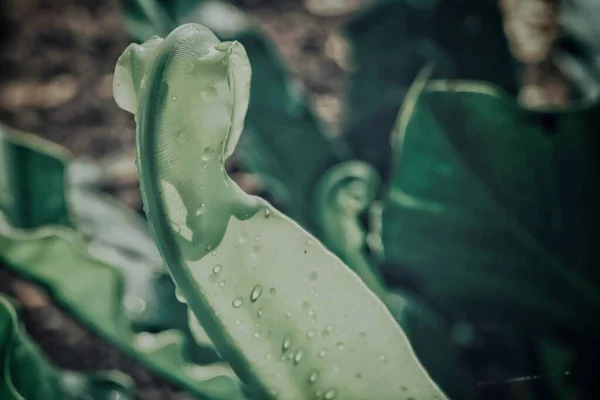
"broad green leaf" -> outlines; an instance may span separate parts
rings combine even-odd
[[[66,150],[49,142],[41,140],[31,135],[16,131],[0,124],[0,209],[14,226],[24,228],[38,227],[47,224],[69,224],[69,218],[66,200],[64,194],[65,166],[70,156]]]
[[[349,79],[349,85],[342,116],[342,134],[354,151],[356,157],[374,166],[383,178],[387,180],[391,156],[389,135],[393,128],[396,115],[412,82],[423,67],[429,63],[435,66],[433,78],[482,80],[493,83],[514,94],[517,90],[516,71],[506,42],[497,0],[373,0],[348,23],[343,32],[350,43],[353,69]]]
[[[220,374],[220,370],[202,367],[219,360],[212,345],[198,346],[191,338],[188,325],[187,307],[176,300],[174,284],[165,269],[147,224],[135,213],[116,200],[91,188],[62,182],[64,167],[73,168],[66,151],[56,145],[41,139],[5,129],[1,143],[8,143],[10,151],[16,151],[23,162],[10,165],[10,172],[18,186],[7,187],[6,194],[18,193],[17,188],[27,188],[25,194],[35,201],[42,209],[54,210],[52,198],[60,198],[65,211],[66,224],[74,227],[75,231],[67,230],[68,236],[74,240],[74,245],[67,252],[80,252],[108,264],[117,271],[119,289],[114,291],[111,285],[98,285],[93,293],[98,298],[111,297],[108,303],[119,308],[109,325],[124,325],[128,331],[124,334],[104,330],[109,340],[129,352],[140,352],[133,337],[155,337],[146,333],[176,330],[177,345],[163,348],[161,357],[181,360],[181,364],[175,370],[169,365],[168,378],[178,374],[185,380],[202,379],[203,373]],[[65,275],[65,268],[45,269],[41,268],[41,260],[31,260],[25,257],[17,257],[8,264],[15,271],[45,284],[63,279]],[[79,296],[66,298],[66,308],[78,310],[92,320],[84,319],[93,329],[108,324],[104,319],[94,320],[97,315],[91,315],[86,307],[77,303]],[[66,268],[81,268],[74,274],[69,274],[75,279],[92,280],[97,276],[88,268],[66,262]],[[45,248],[33,230],[25,231],[29,248],[40,249]],[[10,223],[0,233],[0,239],[7,246],[14,246],[13,238],[3,238],[14,234]],[[8,250],[4,252],[0,249],[0,259],[7,261],[14,255]],[[76,290],[78,281],[67,290]],[[39,179],[49,175],[58,179]],[[158,373],[165,372],[158,363]],[[50,287],[59,292],[63,287]],[[53,262],[62,262],[59,255]],[[174,338],[169,332],[165,337]],[[66,293],[59,293],[58,298]],[[7,213],[13,210],[6,208]]]
[[[184,349],[185,339],[183,331],[172,329],[155,334],[143,331],[137,334],[124,316],[122,305],[125,279],[120,268],[90,255],[77,232],[65,227],[49,226],[33,230],[20,230],[4,225],[0,231],[0,260],[19,273],[47,287],[54,298],[91,329],[107,340],[115,344],[123,351],[141,361],[150,368],[173,382],[180,385],[201,398],[210,400],[223,399],[243,399],[239,383],[222,374],[223,368],[221,364],[194,364],[187,358],[189,352]]]
[[[594,232],[600,220],[597,193],[600,180],[598,165],[598,132],[600,128],[600,111],[597,104],[571,110],[534,112],[524,110],[509,96],[489,85],[465,82],[454,83],[440,81],[429,84],[419,95],[410,98],[399,117],[395,133],[395,162],[392,182],[383,216],[383,237],[386,255],[393,267],[385,272],[388,278],[407,273],[417,280],[426,299],[445,310],[463,310],[476,318],[511,322],[527,332],[560,329],[581,337],[594,337],[599,331],[597,317],[600,307],[598,239]]]
[[[118,398],[124,400],[133,399],[131,391],[132,382],[126,377],[117,372],[86,374],[59,370],[48,361],[19,325],[16,311],[7,297],[0,296],[0,399],[7,400],[75,400],[85,398],[93,400],[106,400]]]
[[[134,28],[129,30],[135,40],[148,39],[153,35],[164,36],[179,25],[186,22],[196,22],[207,26],[223,41],[237,40],[245,47],[253,71],[251,79],[253,90],[251,94],[240,152],[240,158],[245,167],[260,176],[269,194],[285,212],[306,227],[315,228],[310,201],[316,182],[329,166],[346,157],[345,147],[329,138],[324,127],[312,111],[303,87],[289,76],[279,56],[264,34],[254,26],[243,12],[225,2],[194,0],[166,2],[157,0],[125,1],[125,10],[130,19],[137,15],[132,9],[132,4],[137,4],[136,9],[144,7],[154,10],[147,12],[147,33],[141,37]],[[156,22],[149,16],[156,14],[168,16],[170,29],[165,32],[163,23]],[[132,69],[134,80],[139,83],[141,70]],[[131,111],[122,103],[128,100],[126,95],[119,96],[122,107]],[[158,41],[148,41],[141,46],[154,46]]]
[[[302,228],[262,199],[245,194],[226,174],[223,162],[233,151],[242,130],[249,99],[250,65],[243,47],[239,42],[220,42],[210,30],[201,25],[190,24],[177,28],[157,48],[145,74],[141,92],[128,97],[138,99],[136,111],[139,168],[144,203],[157,243],[176,284],[216,347],[257,398],[301,399],[320,395],[325,399],[393,399],[407,397],[432,399],[445,397],[418,362],[405,335],[385,306],[351,270]]]

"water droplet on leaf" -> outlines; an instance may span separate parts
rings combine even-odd
[[[260,296],[262,292],[262,288],[260,285],[256,285],[252,290],[250,297],[251,302],[256,302]]]
[[[243,304],[243,300],[240,298],[236,298],[232,303],[233,307],[238,308],[240,308]]]
[[[297,350],[294,356],[293,360],[295,365],[298,365],[300,362],[302,358],[304,353],[302,349],[298,349],[300,350]]]
[[[214,155],[214,149],[211,147],[209,146],[205,148],[202,154],[202,159],[206,161],[211,160]]]
[[[282,349],[284,352],[288,350],[290,348],[291,344],[291,340],[289,338],[285,338],[282,344]]]
[[[213,87],[208,87],[200,93],[203,100],[208,102],[212,101],[216,98],[217,94],[217,90]]]

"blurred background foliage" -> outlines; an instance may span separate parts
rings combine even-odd
[[[243,391],[209,344],[191,341],[185,305],[179,303],[143,219],[135,166],[133,121],[112,100],[112,75],[116,60],[128,43],[167,33],[183,22],[201,22],[225,40],[238,40],[246,47],[253,70],[251,100],[242,141],[227,170],[244,190],[264,196],[328,244],[381,297],[407,333],[421,362],[452,399],[598,399],[598,312],[600,308],[597,244],[598,133],[600,117],[596,100],[600,78],[600,4],[594,0],[271,0],[210,1],[206,0],[52,0],[7,0],[0,4],[0,121],[0,204],[4,217],[0,234],[0,290],[11,297],[0,302],[0,342],[5,376],[11,376],[23,398],[77,398],[87,391],[93,399],[128,398],[129,386],[142,399],[244,398]],[[134,382],[112,382],[64,371],[121,371]],[[26,330],[44,351],[44,357],[22,333],[12,303],[17,301]],[[30,382],[49,382],[35,393],[25,392]],[[207,371],[223,374],[215,381],[201,382]],[[19,132],[30,132],[65,148],[59,148]],[[36,368],[38,375],[21,375],[27,368]],[[24,357],[13,356],[24,345]]]

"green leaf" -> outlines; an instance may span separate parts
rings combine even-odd
[[[0,295],[0,397],[4,400],[75,400],[85,398],[96,400],[105,400],[117,398],[126,400],[134,398],[131,392],[132,381],[118,372],[86,374],[59,370],[48,361],[19,325],[16,311],[7,297]]]
[[[223,368],[218,364],[196,364],[187,359],[184,332],[172,329],[155,334],[143,331],[135,332],[123,313],[123,297],[125,277],[120,269],[90,255],[76,231],[65,227],[50,226],[32,230],[16,230],[4,226],[0,233],[0,259],[17,272],[47,287],[55,299],[92,330],[156,372],[200,397],[211,400],[222,399],[243,399],[239,383],[222,374]]]
[[[477,83],[440,81],[429,84],[424,91],[408,99],[398,119],[395,134],[395,162],[392,182],[383,216],[383,239],[387,258],[393,266],[385,272],[390,279],[408,274],[417,280],[425,299],[447,311],[464,310],[476,318],[504,321],[529,332],[543,330],[563,329],[576,335],[594,337],[599,330],[596,317],[600,308],[597,240],[594,231],[600,219],[597,196],[599,179],[597,133],[600,128],[599,107],[595,105],[564,111],[531,112],[520,108],[514,99],[491,86]]]
[[[6,215],[12,225],[21,228],[29,228],[41,226],[47,224],[69,224],[69,218],[66,200],[64,194],[65,166],[70,156],[66,150],[58,146],[30,135],[16,131],[0,124],[0,211]]]
[[[353,161],[335,165],[322,177],[317,186],[315,201],[315,207],[324,243],[356,272],[369,288],[378,295],[393,315],[396,321],[405,331],[420,361],[434,380],[451,398],[462,399],[476,399],[474,379],[468,372],[457,346],[453,343],[452,336],[443,319],[421,301],[409,293],[396,290],[389,292],[379,270],[366,253],[367,233],[361,222],[361,216],[372,204],[378,193],[380,182],[378,175],[372,167],[359,161]]]
[[[385,295],[385,285],[379,271],[369,262],[365,256],[366,233],[361,220],[362,215],[371,205],[376,198],[381,183],[378,174],[370,165],[357,161],[349,161],[337,165],[329,169],[321,178],[316,187],[314,202],[314,207],[320,235],[324,244],[356,272],[370,289],[382,299]]]
[[[128,353],[132,353],[143,362],[148,361],[151,369],[201,395],[211,398],[242,398],[238,383],[225,382],[222,388],[209,382],[198,387],[197,382],[211,375],[221,375],[225,368],[220,364],[212,364],[220,359],[209,342],[202,347],[193,342],[188,326],[187,307],[176,299],[174,285],[167,273],[147,225],[138,215],[116,200],[89,187],[63,184],[62,180],[68,160],[67,153],[61,148],[49,142],[4,129],[3,142],[19,149],[22,160],[44,160],[36,163],[26,162],[11,165],[10,172],[20,187],[27,188],[26,194],[44,206],[49,193],[69,202],[63,206],[68,210],[68,222],[75,230],[45,224],[41,230],[15,230],[7,220],[0,230],[0,258],[13,270],[49,287],[57,299],[91,328]],[[81,298],[87,294],[107,300],[94,306]],[[148,356],[147,351],[138,344],[156,342],[155,354]],[[38,179],[53,173],[62,179]],[[38,259],[31,254],[43,254],[44,250],[49,252],[44,258]],[[11,194],[16,191],[13,185],[5,193]],[[82,284],[91,288],[81,293]],[[73,281],[62,282],[67,274]],[[158,336],[147,332],[162,332]],[[104,273],[97,271],[98,265]]]
[[[278,56],[261,33],[255,30],[250,30],[229,39],[238,40],[246,49],[252,69],[252,88],[240,153],[243,163],[262,178],[270,194],[289,216],[306,227],[314,229],[316,224],[310,200],[318,180],[328,167],[346,157],[342,146],[328,138],[321,123],[309,107],[306,94],[298,82],[291,81]]]
[[[159,248],[178,287],[218,350],[257,398],[307,398],[317,395],[326,398],[397,398],[400,393],[413,397],[446,398],[418,362],[404,333],[382,302],[336,257],[299,226],[262,199],[245,194],[225,173],[224,161],[232,153],[241,133],[249,101],[250,65],[243,47],[237,42],[220,42],[210,30],[201,25],[190,24],[177,28],[157,48],[146,72],[142,92],[128,97],[138,99],[136,111],[139,170],[144,204]]]
[[[353,65],[342,115],[342,135],[352,147],[355,157],[367,162],[375,167],[383,179],[387,180],[391,158],[389,134],[392,130],[397,113],[409,88],[421,69],[429,63],[435,66],[433,78],[479,80],[493,83],[514,94],[517,90],[516,75],[512,57],[507,46],[497,0],[380,0],[371,2],[345,26],[344,33],[350,43]]]
[[[139,9],[142,4],[155,11],[145,13],[167,15],[171,20],[170,29],[165,32],[163,24],[147,19],[147,34],[141,36],[145,40],[154,35],[164,36],[183,22],[198,22],[210,28],[223,41],[239,41],[246,49],[252,69],[251,83],[254,89],[251,94],[243,138],[240,144],[240,156],[243,166],[258,175],[264,183],[269,194],[288,214],[305,227],[315,228],[310,201],[316,182],[328,167],[347,156],[347,151],[341,143],[335,143],[328,136],[323,125],[314,114],[309,104],[306,93],[300,83],[291,79],[279,56],[264,34],[254,27],[247,16],[235,7],[220,1],[174,1],[169,3],[162,1],[125,1],[125,12],[132,15],[131,4],[135,3]],[[131,29],[130,34],[139,41],[140,35]],[[138,83],[141,77],[136,76],[134,80]],[[134,68],[132,74],[137,75]]]

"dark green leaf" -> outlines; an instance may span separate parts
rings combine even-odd
[[[373,2],[345,26],[345,34],[351,45],[354,70],[349,79],[349,85],[345,107],[342,114],[343,136],[351,146],[357,157],[375,166],[382,177],[387,178],[390,160],[390,134],[397,113],[409,88],[420,70],[428,63],[434,64],[434,77],[449,79],[471,79],[491,82],[514,94],[517,89],[516,76],[504,33],[497,0],[381,0]]]
[[[6,297],[0,295],[0,398],[4,400],[79,400],[83,399],[98,400],[106,400],[118,398],[124,400],[133,399],[131,391],[132,382],[126,377],[116,372],[97,374],[83,374],[74,372],[60,371],[49,362],[18,324],[17,314],[13,306]]]
[[[398,120],[396,131],[393,179],[383,217],[383,238],[387,257],[394,267],[386,271],[389,278],[407,273],[417,280],[426,299],[446,310],[465,310],[476,316],[515,323],[521,328],[549,329],[561,327],[581,335],[598,334],[597,315],[600,309],[598,235],[594,234],[599,222],[598,193],[599,175],[597,134],[600,129],[600,108],[596,106],[561,112],[529,112],[521,109],[513,99],[489,86],[480,83],[431,83],[424,92],[407,102]]]
[[[70,156],[66,150],[50,143],[39,139],[33,136],[18,132],[0,124],[0,211],[4,213],[13,226],[21,228],[30,228],[50,224],[69,224],[67,204],[64,194],[65,166]]]
[[[69,208],[68,223],[77,229],[55,225],[46,220],[48,224],[36,229],[16,229],[7,220],[0,224],[0,259],[17,272],[48,287],[57,300],[89,327],[117,346],[141,360],[150,368],[199,395],[212,399],[242,397],[240,385],[235,381],[220,375],[226,368],[213,362],[220,360],[211,347],[200,347],[192,341],[188,326],[187,307],[176,299],[174,286],[163,265],[147,226],[134,212],[113,199],[90,188],[74,186],[66,186],[69,204],[66,204],[62,179],[67,161],[66,153],[62,148],[43,140],[3,130],[1,143],[9,154],[18,154],[22,163],[8,164],[11,180],[2,182],[18,182],[17,186],[6,186],[2,194],[21,193],[23,203],[28,204],[27,198],[39,203],[41,210],[55,211],[54,198],[61,198],[64,209]],[[45,178],[54,172],[60,179]],[[3,207],[8,215],[15,208]],[[206,380],[206,374],[217,376]]]

